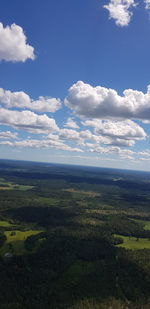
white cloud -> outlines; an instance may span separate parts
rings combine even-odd
[[[47,133],[52,131],[56,131],[59,129],[58,128],[54,119],[50,118],[46,115],[38,115],[33,112],[29,111],[12,111],[1,108],[0,109],[0,124],[3,125],[11,126],[15,128],[27,131],[34,133],[41,133],[45,132]]]
[[[149,156],[150,158],[150,150],[144,150],[140,152],[138,152],[138,155],[140,155],[148,157]]]
[[[142,158],[137,159],[141,161],[146,161],[147,162],[148,161],[149,163],[150,159],[150,158],[146,158],[142,157]]]
[[[80,117],[92,118],[109,119],[113,119],[117,120],[124,119],[131,119],[150,120],[150,86],[149,86],[146,94],[140,91],[128,89],[123,92],[123,96],[121,96],[113,89],[105,88],[100,86],[94,87],[81,81],[79,81],[72,85],[68,91],[68,95],[65,99],[65,105],[72,109],[74,113]]]
[[[59,129],[59,130],[58,134],[60,139],[65,140],[72,141],[76,143],[81,146],[86,146],[90,143],[88,142],[98,145],[110,145],[124,147],[129,147],[134,146],[136,140],[144,140],[147,136],[144,130],[137,124],[130,120],[122,121],[103,121],[95,119],[93,120],[88,120],[81,122],[85,126],[93,126],[94,128],[94,133],[89,130],[83,130],[79,132],[76,131],[71,129]]]
[[[106,154],[111,154],[118,155],[123,158],[128,158],[133,159],[133,156],[134,152],[132,150],[124,149],[121,148],[116,146],[111,146],[105,147],[93,145],[93,147],[89,147],[89,152],[95,153]]]
[[[149,10],[150,8],[150,0],[144,0],[145,5],[145,9]]]
[[[21,109],[26,108],[34,111],[41,112],[56,112],[61,107],[61,103],[60,99],[52,98],[48,98],[41,96],[36,100],[35,101],[30,98],[26,93],[21,91],[19,92],[12,92],[8,90],[3,90],[5,89],[0,88],[0,104],[6,107],[7,108],[19,108]]]
[[[0,23],[0,60],[10,61],[17,62],[19,61],[24,62],[28,59],[30,59],[34,60],[35,58],[34,52],[34,48],[31,46],[27,44],[27,39],[23,31],[22,27],[19,26],[15,24],[13,24],[9,26],[4,27],[2,23]]]
[[[137,140],[141,140],[145,139],[147,135],[146,134],[143,128],[141,127],[136,123],[130,120],[121,121],[105,120],[101,120],[94,119],[90,120],[87,120],[82,122],[83,125],[88,126],[92,126],[96,129],[94,129],[95,133],[114,138],[115,137],[116,138],[130,140],[132,139]]]
[[[99,144],[110,145],[119,146],[124,147],[122,146],[130,147],[134,145],[135,141],[130,139],[120,138],[115,137],[98,135],[94,134],[90,131],[89,130],[85,130],[78,132],[74,130],[68,129],[60,129],[58,135],[59,133],[59,138],[62,140],[67,140],[75,143],[79,146],[81,147],[85,147],[91,145],[101,145]]]
[[[114,19],[116,24],[117,25],[122,27],[124,26],[128,26],[130,22],[132,15],[133,15],[130,9],[136,6],[135,1],[133,0],[110,0],[109,4],[103,6],[109,11],[109,18]]]
[[[134,146],[135,142],[134,140],[128,140],[124,139],[120,138],[122,139],[118,138],[113,138],[115,139],[112,138],[109,143],[110,144],[116,146],[126,147],[130,147]]]
[[[47,139],[57,141],[59,140],[59,136],[57,134],[49,133],[46,137]]]
[[[28,139],[26,140],[22,140],[13,142],[7,141],[0,141],[0,145],[6,145],[14,147],[29,148],[40,148],[38,149],[44,148],[48,149],[53,148],[59,150],[67,151],[72,152],[82,152],[84,151],[80,149],[75,147],[70,147],[70,146],[65,144],[61,141],[58,140],[58,141],[52,139],[48,139],[44,140],[45,139],[40,140],[36,139]]]
[[[75,140],[76,140],[80,139],[80,135],[79,132],[76,131],[71,129],[60,129],[59,133],[59,137],[62,139]]]
[[[0,139],[17,139],[18,137],[18,133],[16,132],[12,133],[14,132],[8,131],[0,131]]]
[[[67,121],[64,126],[65,127],[69,127],[73,129],[78,129],[79,127],[74,120],[70,117],[67,119]]]
[[[108,141],[107,137],[99,136],[94,134],[89,130],[85,130],[78,132],[74,130],[70,129],[60,129],[58,134],[59,134],[60,139],[64,140],[68,140],[73,141],[81,145],[85,146],[84,142],[87,140],[91,140],[96,143],[101,143],[99,142],[108,143]]]
[[[0,141],[0,145],[13,146],[13,142],[9,141]]]

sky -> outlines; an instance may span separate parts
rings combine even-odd
[[[150,53],[150,0],[46,0],[42,1],[36,0],[25,1],[15,0],[1,0],[0,25],[0,158],[7,159],[24,160],[118,168],[150,171]]]

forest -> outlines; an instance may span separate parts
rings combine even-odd
[[[146,309],[150,308],[150,173],[146,172],[67,165],[20,161],[0,160],[0,291],[0,309],[7,309]]]

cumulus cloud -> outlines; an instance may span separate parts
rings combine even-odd
[[[102,144],[107,145],[111,145],[125,147],[123,146],[129,147],[133,146],[136,140],[132,139],[119,138],[115,136],[104,136],[100,134],[94,134],[89,130],[85,130],[78,132],[74,130],[70,129],[60,129],[58,133],[61,140],[66,140],[74,142],[81,146],[85,147],[87,146],[96,144],[97,145]]]
[[[144,150],[140,152],[138,152],[138,155],[140,155],[148,157],[149,156],[150,158],[150,150]]]
[[[64,127],[68,127],[74,129],[78,129],[79,127],[74,120],[70,117],[67,119],[67,121],[64,126]]]
[[[148,87],[147,94],[140,91],[129,89],[125,90],[122,96],[119,95],[116,90],[102,87],[101,86],[93,87],[91,85],[87,84],[82,81],[78,81],[78,82],[72,85],[68,91],[68,95],[65,99],[65,105],[72,109],[74,113],[80,117],[92,118],[109,119],[113,119],[117,120],[124,119],[130,119],[150,120],[150,84]]]
[[[48,148],[46,149],[53,148],[59,150],[67,151],[72,152],[82,152],[84,151],[80,149],[75,147],[72,147],[63,143],[63,142],[59,140],[57,141],[54,139],[50,139],[51,138],[44,140],[45,139],[40,140],[36,139],[29,139],[12,142],[8,141],[0,141],[0,145],[6,145],[15,147],[28,148]]]
[[[34,133],[41,133],[46,132],[57,131],[58,129],[57,125],[54,119],[50,118],[46,115],[38,115],[33,112],[29,111],[12,111],[1,108],[0,109],[0,124],[3,125],[11,126],[15,128],[20,129]]]
[[[11,146],[13,146],[13,142],[7,140],[7,141],[2,140],[4,141],[0,141],[0,145]]]
[[[17,139],[18,137],[18,133],[17,132],[5,131],[0,131],[0,139]]]
[[[150,8],[150,0],[144,0],[145,4],[145,7],[148,11]]]
[[[109,11],[109,18],[115,20],[116,25],[123,27],[124,26],[128,26],[130,22],[131,18],[133,14],[130,9],[131,9],[136,6],[135,1],[133,0],[110,0],[109,4],[103,6]]]
[[[143,158],[145,157],[137,159],[141,161],[146,161],[147,162],[148,161],[149,163],[150,159],[150,158]]]
[[[94,128],[95,133],[114,138],[130,140],[132,139],[137,140],[141,140],[145,139],[147,135],[142,127],[141,127],[136,123],[130,120],[121,121],[105,120],[101,120],[94,119],[90,120],[87,120],[82,122],[83,125],[88,126],[93,126]]]
[[[78,145],[85,146],[85,141],[91,140],[92,141],[96,143],[104,143],[108,144],[109,143],[109,139],[107,137],[99,136],[94,134],[89,130],[83,130],[79,132],[76,131],[71,129],[59,129],[58,135],[59,133],[59,138],[63,140],[68,140],[76,142]]]
[[[89,147],[89,152],[90,152],[94,153],[92,152],[103,154],[113,154],[117,155],[115,154],[122,156],[120,157],[127,158],[125,157],[130,158],[128,157],[133,158],[132,155],[135,153],[132,150],[124,149],[121,148],[116,146],[115,148],[115,146],[111,146],[105,147],[93,145],[93,147]]]
[[[2,23],[0,23],[0,60],[10,61],[17,62],[19,61],[24,62],[28,59],[30,59],[34,60],[35,58],[34,52],[34,48],[28,44],[27,43],[27,38],[23,31],[22,27],[19,26],[15,24],[15,23],[9,26],[4,27]]]
[[[34,111],[41,112],[55,112],[59,109],[61,108],[61,103],[60,99],[52,98],[48,98],[41,96],[36,100],[35,101],[31,99],[29,95],[24,92],[20,91],[21,92],[12,92],[8,90],[3,90],[5,89],[0,88],[0,104],[6,107],[7,108],[19,108],[21,109],[26,108]]]
[[[77,131],[70,129],[60,129],[59,132],[59,137],[62,139],[74,140],[78,140],[80,137],[79,131],[78,133]]]

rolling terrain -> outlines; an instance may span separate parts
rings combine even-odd
[[[0,308],[5,309],[43,309],[106,309],[149,309],[150,303],[150,173],[133,171],[76,166],[58,165],[53,164],[18,161],[0,160],[0,270],[1,274],[0,285]]]

